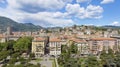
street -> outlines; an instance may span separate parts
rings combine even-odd
[[[44,56],[42,61],[40,61],[41,67],[45,66],[46,67],[52,67],[52,62],[54,61],[50,60],[49,61],[49,56]]]

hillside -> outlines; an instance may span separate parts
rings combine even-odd
[[[116,26],[110,25],[101,26],[104,28],[115,29],[120,29],[120,26]]]
[[[10,26],[11,26],[13,31],[34,31],[42,29],[42,27],[41,26],[37,26],[31,23],[27,23],[23,24],[24,23],[18,23],[13,20],[9,18],[3,17],[0,16],[0,28],[2,31],[6,31],[7,27]]]

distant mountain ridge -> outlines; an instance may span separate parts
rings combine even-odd
[[[106,25],[101,27],[106,28],[116,29],[120,29],[120,26],[108,25]]]
[[[6,30],[8,26],[12,27],[12,30],[15,31],[36,31],[42,29],[43,29],[43,27],[36,25],[35,25],[31,23],[18,23],[13,20],[12,19],[0,16],[0,28],[2,31],[6,31]]]
[[[38,25],[35,25],[31,23],[19,23],[9,18],[0,16],[0,30],[4,31],[5,32],[8,26],[12,27],[12,30],[15,31],[37,31],[41,29],[59,29],[57,28],[62,29],[62,27],[51,27],[45,28]],[[105,28],[108,29],[106,28],[116,29],[120,29],[120,26],[106,25],[102,26],[99,27]]]

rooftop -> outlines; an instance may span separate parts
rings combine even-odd
[[[116,40],[113,38],[91,38],[93,39],[89,39],[92,40]]]
[[[61,39],[55,38],[50,38],[49,41],[52,42],[61,42]]]
[[[37,37],[33,39],[35,40],[33,41],[44,41],[46,39],[41,37]]]
[[[79,43],[87,42],[86,41],[82,39],[72,38],[70,39],[69,40]]]

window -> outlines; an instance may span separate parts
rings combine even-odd
[[[93,41],[93,45],[97,45],[97,41]]]
[[[36,47],[36,52],[42,52],[43,48],[42,46],[38,45]]]
[[[107,41],[103,41],[103,46],[104,48],[102,49],[107,50],[109,49],[109,41],[105,40]]]

